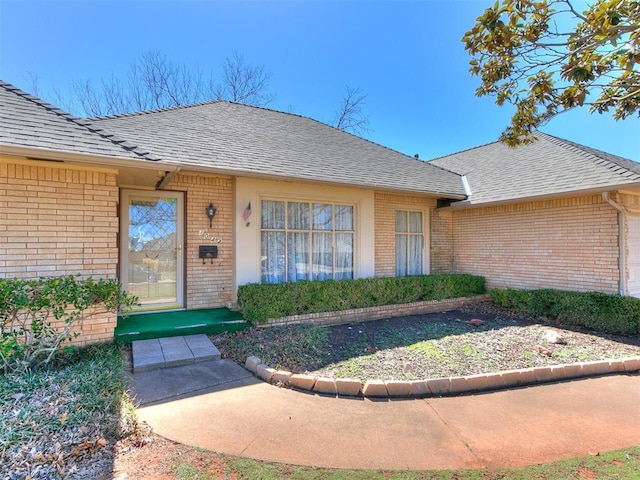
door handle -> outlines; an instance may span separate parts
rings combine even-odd
[[[176,249],[176,252],[178,257],[182,256],[182,245],[178,245]]]

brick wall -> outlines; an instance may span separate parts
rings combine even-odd
[[[434,209],[431,214],[431,273],[449,273],[454,270],[453,261],[453,247],[454,243],[453,234],[453,212],[449,211],[440,211]]]
[[[481,295],[474,297],[464,297],[442,300],[437,300],[394,305],[390,305],[353,309],[341,311],[294,315],[275,319],[269,319],[265,324],[255,323],[259,327],[265,327],[302,324],[324,326],[338,325],[350,323],[371,321],[389,318],[445,312],[459,309],[468,304],[491,298],[487,295]]]
[[[375,276],[381,277],[390,276],[395,276],[396,269],[395,262],[395,210],[423,210],[423,216],[426,221],[425,228],[425,245],[429,245],[429,221],[430,211],[436,206],[436,199],[428,197],[377,192],[374,197],[375,205]]]
[[[235,300],[235,292],[233,272],[233,256],[234,246],[233,229],[234,219],[233,214],[234,182],[232,177],[181,173],[167,186],[167,190],[177,190],[186,192],[186,247],[184,251],[186,256],[186,300],[188,309],[193,309],[222,306],[226,305]],[[199,245],[218,245],[218,259],[206,260],[205,265],[198,255]],[[212,202],[217,210],[211,229],[204,209]]]
[[[15,277],[33,279],[43,276],[55,276],[80,273],[83,277],[115,278],[118,259],[117,244],[118,220],[117,214],[118,194],[115,171],[87,169],[15,159],[0,158],[0,278],[10,278]],[[104,314],[94,318],[87,325],[76,343],[86,343],[112,338],[116,320],[114,314]]]
[[[538,288],[552,288],[585,291],[592,290],[615,294],[618,290],[618,257],[619,253],[617,213],[610,205],[604,203],[600,195],[588,196],[464,210],[453,212],[453,272],[485,275],[489,287]]]

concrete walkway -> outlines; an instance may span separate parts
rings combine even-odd
[[[133,372],[135,373],[189,364],[211,360],[219,360],[221,356],[219,351],[205,334],[182,336],[132,341]]]
[[[452,397],[403,400],[351,398],[338,398],[280,388],[258,381],[241,367],[225,359],[134,374],[134,390],[142,392],[156,384],[156,393],[147,397],[139,411],[140,419],[148,422],[156,433],[177,442],[210,450],[262,460],[332,468],[423,470],[443,469],[494,468],[535,464],[612,450],[640,444],[640,374],[622,374],[481,394]],[[159,393],[158,384],[165,390]]]

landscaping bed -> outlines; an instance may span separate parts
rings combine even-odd
[[[474,303],[462,310],[326,327],[298,325],[285,327],[255,328],[240,333],[218,335],[212,339],[223,355],[243,364],[247,356],[254,355],[272,367],[297,373],[308,373],[335,378],[355,378],[365,381],[374,379],[389,380],[410,380],[479,374],[505,370],[640,356],[640,338],[636,336],[619,336],[596,333],[583,329],[546,324],[540,320],[519,316],[488,301]],[[550,329],[561,337],[563,343],[552,343],[546,338]],[[475,326],[469,322],[480,319],[483,325]]]

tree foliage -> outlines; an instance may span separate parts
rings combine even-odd
[[[345,93],[335,113],[332,125],[341,130],[350,132],[359,135],[365,135],[370,133],[369,122],[368,118],[363,112],[363,106],[366,100],[367,95],[359,88],[355,88],[347,86]]]
[[[532,131],[558,114],[577,107],[588,106],[591,113],[611,112],[615,120],[624,119],[640,113],[640,2],[633,0],[596,0],[583,12],[579,12],[569,0],[499,0],[479,17],[475,25],[462,38],[470,57],[470,74],[480,77],[481,85],[476,91],[477,96],[494,96],[497,106],[509,103],[517,107],[510,123],[501,136],[501,140],[512,146],[532,141]]]
[[[164,54],[154,49],[144,54],[132,64],[128,74],[123,78],[114,75],[101,79],[97,86],[90,80],[73,80],[72,85],[73,104],[77,104],[80,115],[93,117],[134,112],[171,107],[213,100],[226,100],[264,107],[275,98],[268,91],[271,75],[264,67],[246,64],[242,55],[236,53],[226,58],[222,66],[222,73],[218,81],[211,71],[207,77],[200,69],[172,61]]]
[[[227,57],[222,67],[222,75],[220,81],[214,86],[213,91],[216,98],[252,105],[261,106],[267,105],[275,99],[275,95],[268,93],[268,88],[272,74],[265,70],[264,66],[251,66],[245,64],[244,58],[241,54],[234,52],[231,57]]]

